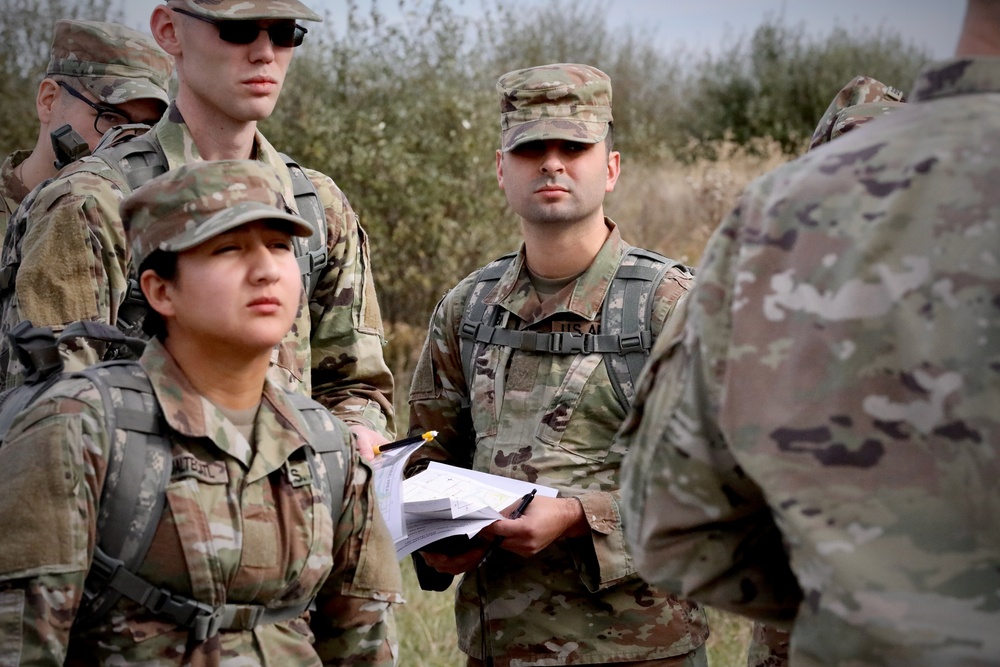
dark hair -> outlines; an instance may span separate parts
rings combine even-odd
[[[155,250],[142,262],[137,274],[140,278],[145,271],[151,270],[162,279],[166,281],[174,281],[177,275],[178,259],[178,253]],[[155,337],[161,340],[167,339],[167,331],[165,322],[161,315],[147,305],[146,312],[142,324],[142,331],[151,338]]]
[[[614,139],[614,127],[613,122],[608,122],[608,128],[607,133],[605,139],[606,149],[609,155],[613,151]]]

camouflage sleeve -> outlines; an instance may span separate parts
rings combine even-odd
[[[383,355],[384,333],[371,267],[368,239],[346,197],[330,178],[311,170],[305,170],[318,190],[326,212],[328,227],[328,263],[319,280],[310,303],[312,365],[311,369],[313,397],[346,422],[365,425],[392,439],[395,432],[392,402],[393,380]]]
[[[372,470],[353,447],[349,447],[352,457],[348,472],[342,513],[335,529],[333,550],[334,567],[317,600],[317,611],[312,614],[311,625],[316,637],[315,647],[324,665],[368,665],[380,667],[391,667],[398,659],[398,642],[393,605],[403,602],[401,574],[391,537],[379,511],[374,489]]]
[[[432,460],[468,468],[473,464],[475,436],[468,407],[464,407],[469,393],[462,365],[458,331],[469,293],[475,284],[474,274],[447,293],[436,306],[430,321],[426,338],[413,375],[409,397],[410,412],[409,433],[416,434],[431,430],[439,432],[435,439],[411,455],[406,473],[412,474],[425,467]]]
[[[697,286],[680,303],[654,347],[633,407],[617,438],[627,451],[622,470],[623,517],[627,539],[640,574],[651,583],[686,597],[776,624],[785,623],[794,615],[802,595],[786,558],[780,534],[760,489],[746,477],[722,438],[717,423],[721,379],[725,372],[733,293],[729,268],[740,249],[734,241],[741,222],[739,208],[716,230],[699,270]]]
[[[64,664],[71,628],[79,605],[96,533],[96,500],[105,469],[103,453],[107,444],[100,427],[102,417],[88,410],[82,402],[64,397],[39,403],[18,418],[0,452],[0,533],[4,537],[0,554],[0,664]]]
[[[581,582],[592,592],[600,591],[636,574],[634,561],[627,556],[627,548],[621,520],[621,495],[619,491],[587,491],[577,496],[583,507],[585,516],[591,531],[588,549],[574,549],[574,558],[581,576]],[[682,296],[686,294],[694,282],[689,273],[677,268],[670,268],[654,292],[651,327],[654,337],[658,337]]]
[[[23,255],[16,282],[17,299],[22,316],[38,326],[57,326],[80,320],[96,320],[109,323],[115,323],[118,304],[127,286],[126,243],[118,209],[123,194],[120,186],[92,170],[97,166],[89,162],[76,171],[52,181],[40,191],[27,213],[29,220],[23,243]]]

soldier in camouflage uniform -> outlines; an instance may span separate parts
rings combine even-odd
[[[707,626],[702,609],[649,586],[637,576],[624,543],[618,508],[618,472],[624,451],[611,445],[613,436],[626,414],[611,385],[610,371],[601,353],[547,354],[489,345],[477,349],[473,382],[467,383],[460,357],[459,325],[473,289],[477,289],[477,271],[448,292],[434,312],[410,392],[411,433],[438,430],[437,438],[410,459],[411,472],[434,460],[555,487],[559,498],[536,497],[520,519],[499,521],[482,531],[472,549],[453,557],[424,550],[417,555],[418,573],[428,565],[447,576],[466,572],[457,591],[456,612],[460,649],[469,655],[468,664],[525,665],[604,664],[705,666]],[[499,327],[533,332],[597,333],[609,284],[629,246],[603,211],[603,199],[619,178],[620,154],[612,150],[611,83],[605,73],[588,65],[556,64],[509,72],[497,81],[502,113],[501,149],[496,152],[498,182],[521,221],[524,245],[485,301],[503,309]],[[652,331],[657,334],[693,280],[685,269],[673,266],[651,292],[654,300]],[[475,569],[490,539],[505,539],[481,569]]]
[[[172,61],[149,36],[120,25],[90,21],[62,20],[56,23],[45,77],[38,86],[36,108],[40,124],[36,145],[33,149],[15,151],[0,164],[0,238],[5,233],[8,220],[20,202],[41,182],[56,175],[56,157],[49,133],[69,123],[93,151],[104,133],[116,125],[137,122],[153,125],[161,116],[169,100],[167,86],[172,70]]]
[[[377,515],[370,469],[351,445],[349,431],[324,410],[328,438],[337,438],[345,485],[331,490],[343,498],[339,515],[331,517],[322,487],[311,478],[308,462],[299,455],[319,434],[309,428],[286,390],[266,378],[272,350],[296,316],[302,288],[290,236],[311,234],[311,224],[286,211],[279,174],[256,160],[193,162],[150,181],[122,202],[122,213],[135,260],[142,265],[141,283],[162,332],[147,345],[135,372],[148,374],[164,416],[173,462],[166,507],[138,574],[157,587],[214,607],[279,610],[303,606],[314,597],[316,610],[248,627],[225,627],[204,641],[161,615],[123,597],[101,621],[74,623],[92,554],[112,441],[105,427],[105,406],[91,379],[62,378],[15,421],[0,454],[0,535],[0,664],[285,665],[392,665],[397,651],[392,642],[390,603],[398,600],[401,583],[396,559],[377,556],[392,551],[391,539]]]
[[[272,112],[293,53],[304,33],[295,21],[319,21],[320,17],[296,0],[172,0],[153,9],[150,25],[154,38],[175,59],[179,89],[162,120],[144,137],[153,139],[170,169],[201,159],[254,158],[277,169],[286,190],[286,201],[295,208],[290,171],[255,126]],[[393,436],[392,377],[382,355],[383,328],[370,267],[368,241],[346,197],[328,176],[305,170],[319,194],[326,215],[328,261],[309,302],[276,352],[273,373],[285,386],[302,388],[350,424],[359,445],[371,457],[371,447]],[[34,196],[26,218],[20,258],[8,257],[9,243],[4,251],[4,264],[20,262],[13,291],[4,298],[0,332],[6,332],[20,320],[29,319],[37,326],[61,326],[77,320],[98,320],[115,325],[133,267],[128,257],[117,205],[131,190],[123,176],[98,157],[79,160]],[[81,365],[95,362],[98,355],[86,349],[78,354]],[[12,359],[7,386],[18,383],[19,370]]]
[[[994,184],[1000,170],[1000,2],[971,0],[956,59],[930,65],[919,75],[905,107],[807,154],[753,183],[709,243],[694,287],[656,346],[619,446],[629,451],[623,470],[624,521],[639,570],[647,579],[682,594],[766,621],[793,623],[790,661],[793,666],[1000,666],[1000,417],[1000,195]]]

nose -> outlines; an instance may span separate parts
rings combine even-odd
[[[281,274],[277,258],[264,243],[256,243],[252,250],[250,258],[250,280],[255,284],[271,284],[275,282],[279,279]]]
[[[270,39],[269,33],[262,27],[255,40],[249,46],[249,55],[251,62],[260,62],[269,63],[273,61],[275,56],[274,47]]]
[[[548,147],[542,157],[540,168],[541,173],[546,174],[561,173],[565,170],[565,166],[562,160],[559,150],[553,147]]]

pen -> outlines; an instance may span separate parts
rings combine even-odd
[[[436,437],[438,431],[428,431],[423,434],[409,437],[399,440],[381,445],[377,445],[373,448],[375,456],[383,452],[404,447],[424,441],[425,442],[429,441]]]
[[[535,496],[537,489],[533,489],[523,496],[521,501],[508,518],[512,520],[520,517],[524,512]],[[504,537],[497,537],[489,546],[477,565],[477,568],[482,566],[493,552],[503,541]]]

